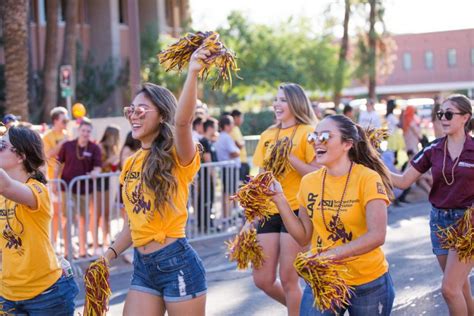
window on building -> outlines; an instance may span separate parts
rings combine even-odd
[[[425,67],[430,70],[434,68],[434,55],[432,51],[426,51],[425,54]]]
[[[127,1],[125,0],[118,0],[119,10],[119,23],[122,24],[128,24],[128,14]]]
[[[448,66],[451,67],[455,67],[457,62],[456,59],[456,50],[454,49],[449,49],[448,52]]]
[[[45,0],[38,0],[38,23],[41,24],[45,24],[46,22],[46,5]]]
[[[474,48],[471,48],[471,65],[474,66]]]
[[[57,4],[59,5],[58,10],[58,21],[61,22],[65,22],[66,20],[66,10],[67,2],[66,0],[62,0]]]
[[[403,68],[406,70],[411,70],[412,68],[412,57],[410,53],[404,53],[403,56]]]

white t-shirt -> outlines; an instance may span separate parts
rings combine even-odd
[[[360,124],[363,128],[372,127],[377,128],[381,128],[381,121],[379,116],[377,112],[375,111],[369,112],[365,111],[361,111],[359,115],[359,126]]]

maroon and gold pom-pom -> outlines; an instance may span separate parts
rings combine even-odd
[[[234,240],[226,242],[228,248],[228,252],[227,254],[230,261],[236,261],[238,270],[244,270],[248,268],[251,264],[255,269],[259,269],[263,265],[264,259],[263,249],[259,244],[257,240],[257,234],[255,228],[249,229],[251,230],[243,231],[234,238]]]
[[[111,292],[109,281],[109,267],[104,257],[101,257],[90,265],[86,271],[84,278],[85,292],[84,316],[104,316],[108,310],[108,306]]]
[[[440,239],[442,247],[445,249],[454,249],[457,253],[460,261],[466,262],[474,258],[474,208],[472,207],[465,211],[464,216],[458,220],[455,224],[444,229],[439,227],[437,235]]]

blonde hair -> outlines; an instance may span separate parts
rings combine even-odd
[[[317,119],[312,109],[311,104],[309,99],[306,95],[303,89],[300,85],[293,83],[283,83],[278,87],[284,92],[290,111],[294,116],[298,124],[305,124],[315,126]],[[274,127],[279,127],[282,123],[277,123]]]

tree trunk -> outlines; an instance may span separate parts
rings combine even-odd
[[[7,113],[12,113],[16,115],[20,115],[24,121],[28,121],[28,12],[29,0],[3,0],[4,43],[5,59],[5,75],[6,109]]]
[[[49,113],[53,107],[57,106],[58,82],[58,64],[59,60],[58,55],[58,47],[57,43],[58,35],[58,10],[59,0],[49,0],[46,2],[47,8],[47,18],[45,52],[45,57],[43,73],[44,73],[43,88],[42,117],[44,122],[49,121]]]
[[[66,0],[66,18],[65,37],[62,58],[62,65],[72,65],[72,79],[71,86],[73,94],[75,96],[76,77],[77,79],[76,68],[76,50],[78,13],[78,0]]]
[[[341,96],[341,92],[343,88],[344,83],[347,60],[348,45],[349,41],[348,34],[348,29],[351,11],[351,0],[345,0],[345,9],[344,20],[343,24],[344,30],[343,36],[341,42],[341,47],[340,47],[338,64],[336,72],[334,90],[334,103],[336,108],[340,104]]]
[[[370,25],[369,34],[369,83],[368,91],[369,97],[374,100],[376,99],[375,87],[376,89],[376,53],[377,35],[375,30],[376,16],[376,6],[377,0],[369,0],[370,8],[370,14],[369,21]]]

